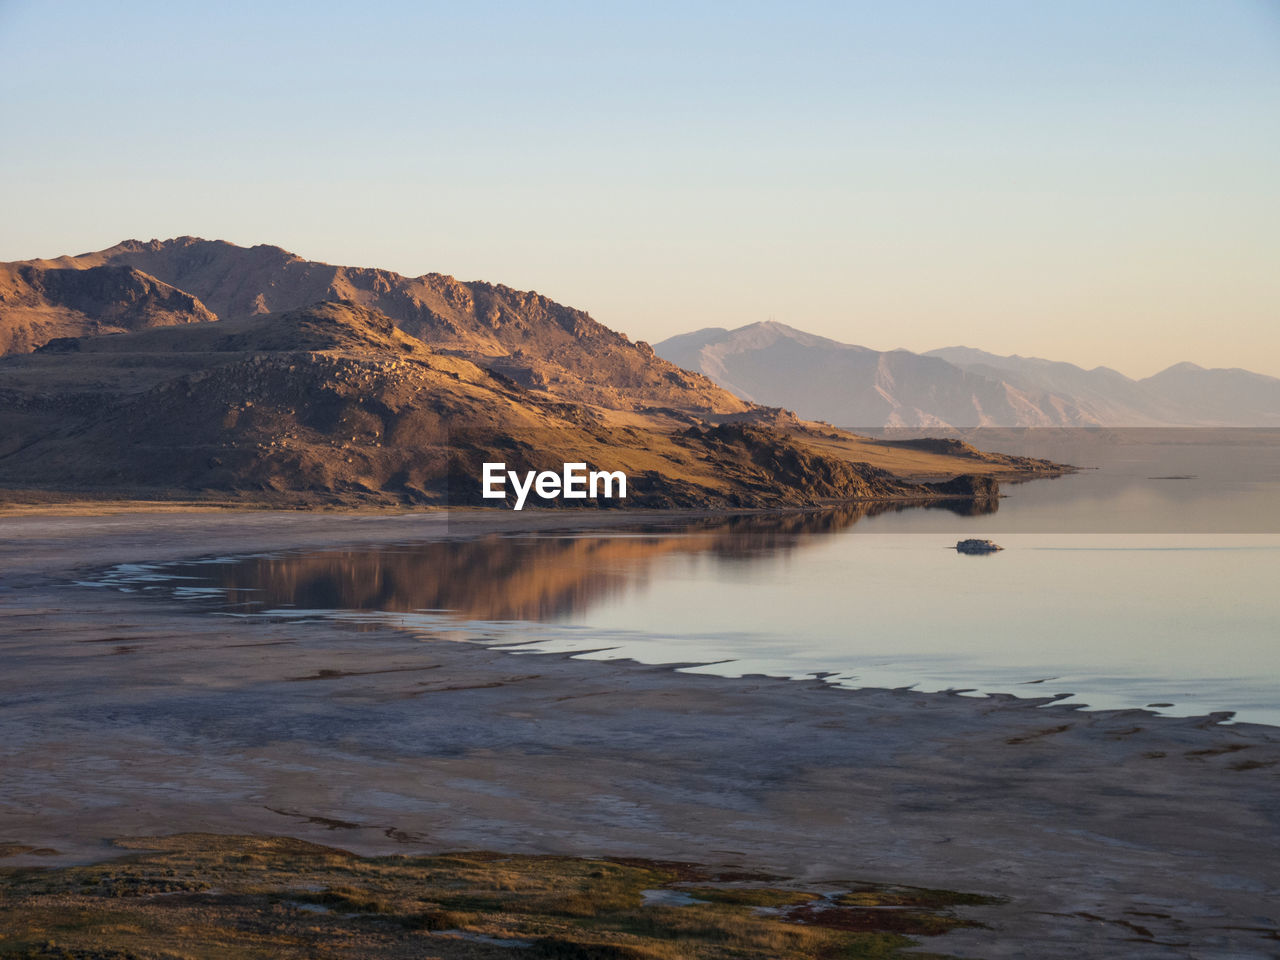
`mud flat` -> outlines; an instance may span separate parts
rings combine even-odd
[[[327,514],[252,512],[3,517],[0,521],[0,849],[5,866],[67,866],[120,856],[110,839],[188,833],[289,836],[367,855],[428,854],[459,850],[694,861],[710,870],[765,872],[812,884],[902,884],[1004,898],[964,910],[984,927],[958,927],[928,941],[929,951],[968,957],[1274,957],[1280,947],[1276,906],[1280,901],[1280,728],[1223,722],[1226,717],[1162,718],[1143,711],[1080,711],[1039,699],[837,689],[817,681],[716,677],[633,663],[511,653],[388,627],[211,616],[174,603],[72,584],[78,571],[94,566],[304,546],[370,543],[651,521],[653,513],[576,516],[525,513]]]

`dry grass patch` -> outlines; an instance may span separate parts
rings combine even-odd
[[[961,894],[859,888],[836,896],[789,883],[718,876],[689,864],[465,853],[428,857],[360,857],[338,849],[287,838],[193,835],[119,841],[121,848],[137,851],[109,864],[51,869],[0,869],[0,957],[81,960],[256,960],[260,958],[535,958],[539,960],[730,960],[894,958],[913,943],[911,936],[936,934],[966,923],[951,908],[986,900]],[[644,892],[674,890],[697,899],[688,905],[644,904]],[[869,910],[869,906],[910,906],[910,910]]]

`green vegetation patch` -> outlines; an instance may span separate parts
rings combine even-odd
[[[66,958],[70,960],[240,960],[276,958],[532,958],[536,960],[710,960],[784,958],[847,960],[922,956],[902,953],[915,936],[933,935],[967,923],[950,909],[989,900],[940,891],[854,889],[837,895],[777,883],[755,886],[686,864],[470,853],[428,857],[360,857],[338,849],[286,838],[186,835],[118,841],[121,848],[136,851],[110,863],[54,869],[0,869],[0,958]],[[646,904],[646,891],[670,892]]]
[[[727,886],[723,887],[681,886],[680,891],[694,898],[720,904],[727,904],[769,908],[779,908],[797,906],[819,899],[820,894],[801,890]]]
[[[1003,898],[939,889],[904,887],[877,888],[868,886],[842,894],[834,900],[838,905],[860,907],[910,907],[934,910],[959,906],[976,906],[995,905],[1005,902]]]

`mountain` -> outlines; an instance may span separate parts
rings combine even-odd
[[[1171,405],[1178,404],[1211,421],[1261,426],[1280,426],[1280,379],[1236,368],[1207,369],[1184,361],[1139,382],[1148,391]]]
[[[806,505],[838,500],[993,500],[994,482],[969,477],[933,485],[910,482],[849,455],[856,449],[894,449],[762,412],[756,424],[732,414],[718,423],[669,412],[613,411],[558,399],[407,334],[385,315],[350,301],[330,301],[291,311],[116,334],[57,339],[32,352],[0,358],[0,488],[136,497],[200,496],[267,504],[482,503],[480,463],[501,460],[514,469],[559,469],[562,463],[584,461],[595,469],[622,470],[629,476],[629,498],[614,505],[708,507]],[[1047,464],[968,452],[943,452],[931,461],[940,474],[1052,471]],[[898,454],[929,455],[930,451],[911,449]]]
[[[970,373],[1007,382],[1019,388],[1047,390],[1072,399],[1092,423],[1100,425],[1149,426],[1164,424],[1170,412],[1165,403],[1146,394],[1137,382],[1112,369],[1100,366],[1089,371],[1069,363],[1017,356],[1000,356],[968,347],[949,347],[928,352],[924,355],[944,360]]]
[[[655,352],[673,363],[702,373],[746,400],[784,406],[801,416],[851,427],[966,427],[1008,425],[1039,426],[1083,426],[1096,422],[1069,398],[1041,388],[1016,386],[1003,379],[973,373],[945,360],[901,350],[882,352],[823,338],[771,321],[730,330],[709,328],[666,340],[656,345]]]
[[[184,237],[165,241],[126,241],[97,253],[0,265],[0,277],[59,277],[55,284],[16,280],[6,283],[0,305],[0,346],[7,352],[27,352],[55,337],[84,335],[194,320],[231,320],[298,309],[321,301],[346,301],[384,313],[405,333],[431,345],[434,350],[464,357],[530,388],[564,399],[618,409],[669,407],[688,412],[725,414],[746,412],[748,405],[703,377],[656,358],[647,343],[635,343],[592,319],[587,313],[557,303],[541,295],[481,282],[465,283],[437,273],[410,278],[387,270],[337,266],[306,260],[276,246],[241,247],[231,243]],[[138,293],[135,305],[121,305],[119,298],[82,296],[71,281],[87,285],[88,277],[105,272],[155,286],[154,300],[172,292],[171,314],[164,314]],[[110,311],[122,312],[121,323],[111,323]]]
[[[1058,472],[1054,464],[980,452],[883,443],[802,421],[788,411],[743,400],[699,373],[686,371],[578,311],[536,293],[433,274],[416,277],[309,261],[272,245],[250,247],[186,237],[167,241],[127,241],[97,253],[0,265],[0,331],[8,354],[0,358],[0,489],[120,497],[193,497],[273,504],[482,503],[480,464],[500,460],[523,472],[578,462],[628,475],[628,506],[762,507],[843,501],[960,499],[994,504],[994,476],[1024,476]]]
[[[802,416],[852,428],[905,427],[919,428],[1137,426],[1280,426],[1280,380],[1242,370],[1208,370],[1184,362],[1143,380],[1135,380],[1105,366],[1087,370],[1071,364],[1036,358],[997,355],[967,347],[949,347],[922,354],[901,350],[882,352],[823,338],[771,321],[734,329],[708,328],[671,338],[656,345],[656,353],[672,362],[704,374],[745,400],[788,407]]]
[[[1018,386],[1051,390],[1071,398],[1091,419],[1104,426],[1220,426],[1259,427],[1280,425],[1280,379],[1238,369],[1207,369],[1185,361],[1147,378],[1136,381],[1102,365],[1088,371],[1073,364],[1018,356],[999,356],[966,347],[948,347],[926,354],[947,361],[971,373],[1003,379]]]

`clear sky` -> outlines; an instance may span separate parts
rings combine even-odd
[[[1114,367],[1140,377],[1183,359],[1280,375],[1280,0],[905,0],[898,2],[567,3],[83,2],[0,0],[0,84],[6,116],[0,136],[0,261],[106,248],[122,239],[185,235],[281,245],[311,259],[488,280],[541,291],[641,340],[773,318],[820,334],[881,349],[965,345]]]

